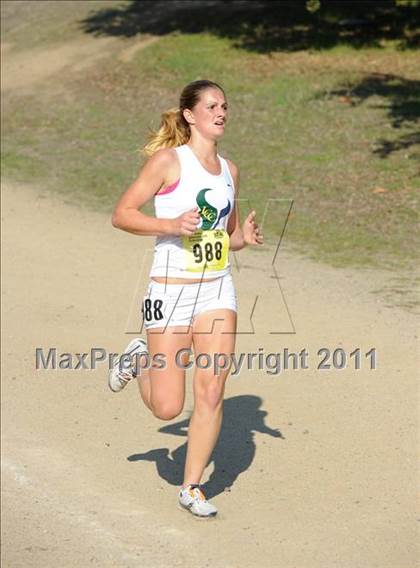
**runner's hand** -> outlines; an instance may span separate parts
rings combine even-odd
[[[200,216],[198,212],[198,208],[197,207],[184,213],[178,217],[172,220],[172,228],[171,233],[177,236],[187,235],[188,236],[193,235],[197,230],[197,228],[200,222]]]
[[[253,210],[247,217],[244,222],[242,231],[243,233],[245,242],[249,245],[263,245],[263,236],[255,220],[256,212]]]

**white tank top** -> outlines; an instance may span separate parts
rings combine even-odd
[[[234,183],[226,160],[217,154],[221,167],[221,173],[215,176],[207,171],[189,146],[186,144],[175,148],[180,164],[180,177],[178,181],[156,194],[154,200],[155,214],[156,218],[175,218],[197,206],[201,220],[195,235],[191,238],[171,235],[158,236],[156,240],[153,260],[150,276],[162,277],[195,278],[209,279],[230,273],[230,266],[228,256],[228,247],[227,224],[234,205]],[[223,259],[219,260],[221,256],[223,251]]]

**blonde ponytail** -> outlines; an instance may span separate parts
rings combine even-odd
[[[161,148],[173,148],[187,143],[191,136],[190,127],[182,115],[179,108],[173,108],[162,113],[161,122],[158,132],[151,131],[149,135],[149,140],[145,146],[140,151],[149,158],[152,155]]]

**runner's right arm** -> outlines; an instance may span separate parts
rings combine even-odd
[[[168,170],[173,167],[176,157],[171,149],[167,148],[158,151],[147,161],[140,171],[138,177],[123,194],[117,203],[112,216],[112,226],[137,235],[150,236],[175,235],[190,235],[195,232],[200,219],[197,208],[189,211],[174,219],[162,219],[146,215],[140,210],[165,184]]]

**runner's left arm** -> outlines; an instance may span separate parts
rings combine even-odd
[[[241,250],[243,248],[247,245],[263,245],[263,236],[255,220],[256,215],[255,211],[251,211],[245,220],[243,225],[241,228],[238,203],[239,183],[239,169],[229,160],[227,160],[234,183],[235,188],[235,201],[232,214],[229,219],[227,229],[230,238],[229,249],[233,251]]]

